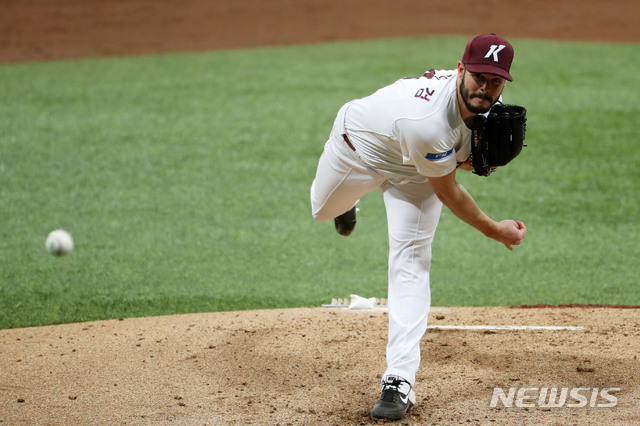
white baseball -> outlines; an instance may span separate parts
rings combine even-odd
[[[51,253],[57,256],[62,256],[72,251],[74,246],[73,241],[71,235],[67,231],[60,229],[52,231],[47,237],[45,244],[47,250]]]

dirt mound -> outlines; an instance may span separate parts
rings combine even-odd
[[[104,321],[0,331],[0,421],[4,424],[140,424],[144,423],[215,424],[361,424],[377,423],[368,413],[379,396],[379,380],[385,366],[387,313],[379,311],[351,311],[332,307],[200,314]],[[417,404],[405,420],[410,423],[557,423],[620,424],[637,420],[637,406],[640,399],[640,364],[636,358],[640,348],[640,318],[637,310],[590,308],[434,308],[430,316],[430,327],[422,343],[423,362],[416,383]],[[575,387],[583,398],[568,396],[562,407],[550,408],[538,403],[542,388],[572,391]],[[491,407],[495,388],[508,392],[527,392],[519,403],[514,395],[511,408],[500,399]],[[601,393],[603,388],[614,388],[615,406]]]

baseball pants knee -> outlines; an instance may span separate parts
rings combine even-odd
[[[312,214],[315,220],[322,222],[332,219],[344,213],[353,207],[362,196],[377,189],[385,182],[385,178],[363,163],[356,153],[346,144],[341,135],[334,131],[325,145],[324,150],[319,161],[316,176],[312,184],[310,194],[311,200]]]

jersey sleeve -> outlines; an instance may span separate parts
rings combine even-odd
[[[458,131],[453,131],[445,124],[439,121],[429,120],[417,120],[401,123],[398,127],[398,135],[404,163],[413,165],[420,174],[427,177],[439,177],[447,175],[456,169],[458,156],[456,143],[459,139]]]
[[[457,154],[455,148],[447,145],[439,145],[434,146],[428,143],[423,143],[414,145],[409,151],[409,160],[416,168],[421,175],[428,177],[439,177],[447,175],[456,169],[457,165]]]

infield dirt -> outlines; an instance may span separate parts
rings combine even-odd
[[[379,396],[379,381],[385,365],[387,313],[378,311],[350,311],[346,309],[306,308],[296,309],[199,314],[105,321],[0,331],[0,420],[5,424],[256,424],[376,424],[368,412]],[[415,424],[637,424],[640,401],[640,364],[637,359],[640,337],[640,320],[637,309],[597,308],[433,308],[430,317],[431,326],[464,325],[578,326],[582,330],[429,330],[422,342],[422,365],[417,378],[417,404],[402,423]],[[568,407],[581,401],[568,397],[563,407],[553,408],[538,406],[535,390],[526,391],[528,407],[505,407],[503,403],[490,405],[496,386],[508,394],[510,388],[587,388],[579,392],[590,401],[583,407]],[[597,407],[610,402],[598,395],[602,388],[615,388],[616,407]],[[592,391],[597,388],[596,399],[591,403]]]
[[[0,423],[8,425],[37,424],[376,424],[368,413],[379,396],[379,380],[383,369],[388,315],[379,311],[349,311],[344,309],[304,308],[298,309],[214,313],[117,320],[6,330],[0,330]],[[486,1],[480,4],[459,0],[438,3],[409,0],[292,1],[286,0],[156,2],[152,0],[86,2],[82,0],[3,0],[0,16],[0,63],[130,55],[425,34],[468,34],[495,32],[508,38],[516,37],[639,43],[639,2],[630,0],[582,0],[519,2]],[[638,424],[640,403],[640,317],[638,309],[575,306],[526,308],[433,308],[429,325],[502,325],[581,326],[581,330],[429,330],[422,342],[422,365],[417,378],[417,405],[400,424]],[[583,407],[576,398],[557,408],[541,407],[534,399],[523,400],[532,407],[490,407],[494,388],[570,388],[582,388],[589,401]],[[615,387],[616,406],[598,407],[608,401],[592,390]]]

